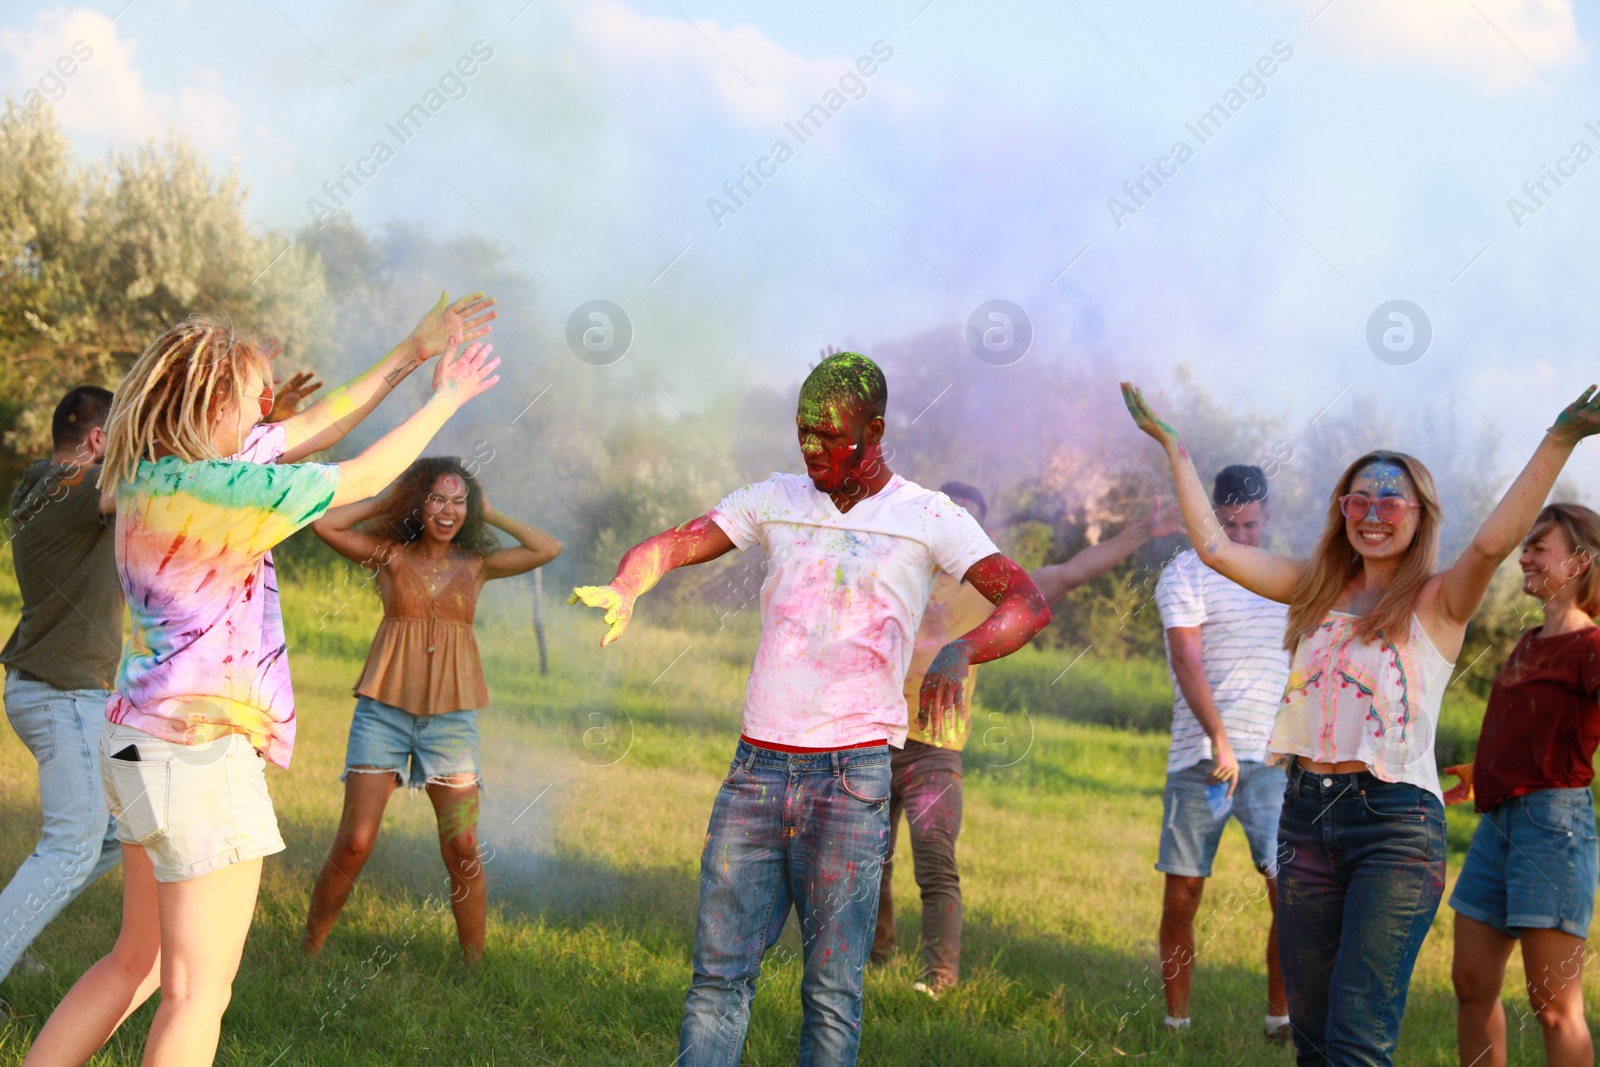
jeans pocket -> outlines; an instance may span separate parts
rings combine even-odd
[[[1580,806],[1578,802],[1562,799],[1541,797],[1537,792],[1523,797],[1523,813],[1529,823],[1538,830],[1562,836],[1569,836],[1580,829]]]
[[[869,805],[879,805],[889,801],[891,788],[891,771],[889,762],[885,760],[881,764],[859,767],[854,770],[847,766],[841,771],[839,780],[842,791],[855,799]]]
[[[1426,795],[1420,788],[1412,786],[1391,787],[1361,790],[1362,807],[1367,813],[1380,820],[1419,823],[1426,821],[1428,811]]]
[[[170,760],[150,761],[121,760],[108,756],[100,760],[102,776],[106,789],[108,807],[122,829],[135,844],[141,844],[167,831],[169,824],[171,765]]]

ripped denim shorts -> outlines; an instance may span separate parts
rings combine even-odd
[[[469,709],[421,717],[361,694],[357,701],[350,729],[343,781],[352,773],[392,772],[400,783],[418,790],[429,784],[482,784],[479,774],[479,742],[476,711]]]

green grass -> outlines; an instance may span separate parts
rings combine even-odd
[[[288,850],[267,861],[258,913],[223,1031],[221,1065],[671,1064],[689,968],[700,848],[711,803],[735,742],[753,631],[683,632],[638,622],[621,644],[600,653],[598,621],[552,606],[550,679],[538,676],[532,635],[513,589],[488,598],[479,630],[495,702],[481,717],[487,791],[483,820],[492,902],[486,961],[470,971],[459,963],[427,801],[397,793],[376,854],[321,960],[307,962],[296,948],[311,882],[336,823],[350,688],[378,615],[364,591],[340,598],[327,585],[285,591],[301,725],[293,768],[269,776]],[[1009,664],[985,667],[975,739],[967,754],[966,815],[960,846],[967,919],[961,988],[936,1004],[913,993],[915,920],[902,924],[901,954],[891,966],[867,972],[863,1064],[1092,1064],[1136,1058],[1163,1064],[1287,1064],[1292,1057],[1259,1037],[1264,995],[1263,939],[1268,914],[1239,829],[1230,825],[1201,916],[1214,933],[1199,957],[1192,1034],[1178,1042],[1163,1036],[1155,940],[1162,882],[1153,869],[1160,819],[1165,736],[1070,719],[1159,726],[1145,701],[1165,702],[1161,665],[1103,663],[1088,655],[1050,685],[1076,653],[1026,650]],[[36,943],[49,973],[11,978],[0,991],[17,1015],[0,1023],[0,1067],[15,1064],[66,988],[116,937],[120,872],[88,890]],[[1422,952],[1401,1043],[1401,1064],[1453,1064],[1454,1003],[1448,984],[1449,912],[1443,909]],[[754,1067],[794,1063],[799,1010],[796,934],[792,922],[761,981],[744,1062]],[[0,871],[11,872],[34,843],[38,825],[35,766],[12,733],[0,730]],[[153,1007],[146,1005],[113,1038],[95,1064],[135,1064]],[[1542,1062],[1537,1028],[1513,1033],[1513,1062]],[[919,914],[909,861],[895,882],[900,915]],[[1470,831],[1470,817],[1451,812],[1452,874]],[[15,595],[0,579],[0,625],[14,620]]]

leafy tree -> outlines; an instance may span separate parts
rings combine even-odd
[[[279,336],[297,356],[317,353],[326,298],[322,266],[315,255],[281,235],[254,233],[244,213],[246,192],[236,173],[216,174],[183,138],[142,144],[87,167],[76,161],[49,108],[24,113],[9,96],[0,123],[6,145],[0,160],[0,468],[7,481],[33,457],[49,450],[48,423],[56,398],[74,385],[92,383],[114,387],[144,346],[171,323],[196,312],[231,320],[244,329]]]

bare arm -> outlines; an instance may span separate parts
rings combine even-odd
[[[1170,513],[1164,513],[1158,500],[1150,514],[1142,521],[1126,528],[1113,537],[1079,552],[1063,563],[1040,567],[1027,573],[1039,588],[1048,603],[1053,604],[1068,592],[1110,570],[1153,538],[1167,536],[1178,531],[1181,527]]]
[[[393,541],[355,529],[356,525],[377,515],[383,510],[386,500],[383,495],[331,508],[320,518],[311,524],[313,532],[322,540],[342,556],[365,566],[376,566],[384,563],[394,545]]]
[[[1462,631],[1479,606],[1496,569],[1526,537],[1558,475],[1581,439],[1600,431],[1600,395],[1592,385],[1562,411],[1534,453],[1495,508],[1491,512],[1459,559],[1447,570],[1436,576],[1435,612],[1443,628]]]
[[[423,318],[409,336],[365,372],[326,395],[306,409],[283,420],[287,447],[277,462],[295,463],[338,442],[366,417],[406,377],[432,357],[444,351],[453,335],[459,344],[469,342],[491,331],[489,323],[495,316],[493,299],[478,291],[449,304],[447,294]]]
[[[453,348],[446,356],[436,391],[418,411],[355,458],[338,464],[339,479],[332,501],[334,507],[376,495],[414,461],[448,419],[467,402],[494,385],[499,379],[491,374],[500,361],[489,357],[493,347],[474,344],[456,358]]]
[[[969,665],[1005,657],[1020,648],[1049,623],[1052,614],[1044,596],[1021,565],[997,552],[973,563],[963,578],[995,605],[996,610],[972,630],[943,647],[930,665],[920,689],[918,719],[926,735],[937,744],[953,739],[965,727],[967,706],[964,685]]]
[[[730,538],[709,516],[705,515],[653,536],[624,553],[613,581],[605,586],[577,587],[567,601],[605,610],[604,620],[610,627],[600,642],[603,648],[619,638],[630,621],[636,599],[657,584],[665,574],[679,567],[706,562],[719,557],[735,547]]]
[[[1212,743],[1214,762],[1211,780],[1228,782],[1230,796],[1236,787],[1239,769],[1203,665],[1201,626],[1188,627],[1171,627],[1166,630],[1171,664],[1181,692],[1196,720]]]
[[[507,577],[527,572],[548,563],[559,555],[563,547],[560,541],[546,532],[526,522],[507,516],[490,506],[485,499],[484,504],[484,519],[488,524],[506,532],[519,541],[517,546],[500,549],[486,557],[482,573],[485,580]]]
[[[1216,518],[1211,502],[1175,427],[1159,418],[1149,407],[1139,390],[1128,383],[1122,383],[1123,397],[1138,427],[1163,446],[1172,467],[1179,505],[1188,535],[1202,562],[1231,580],[1267,599],[1288,603],[1308,561],[1283,557],[1259,548],[1236,544],[1228,538]]]

